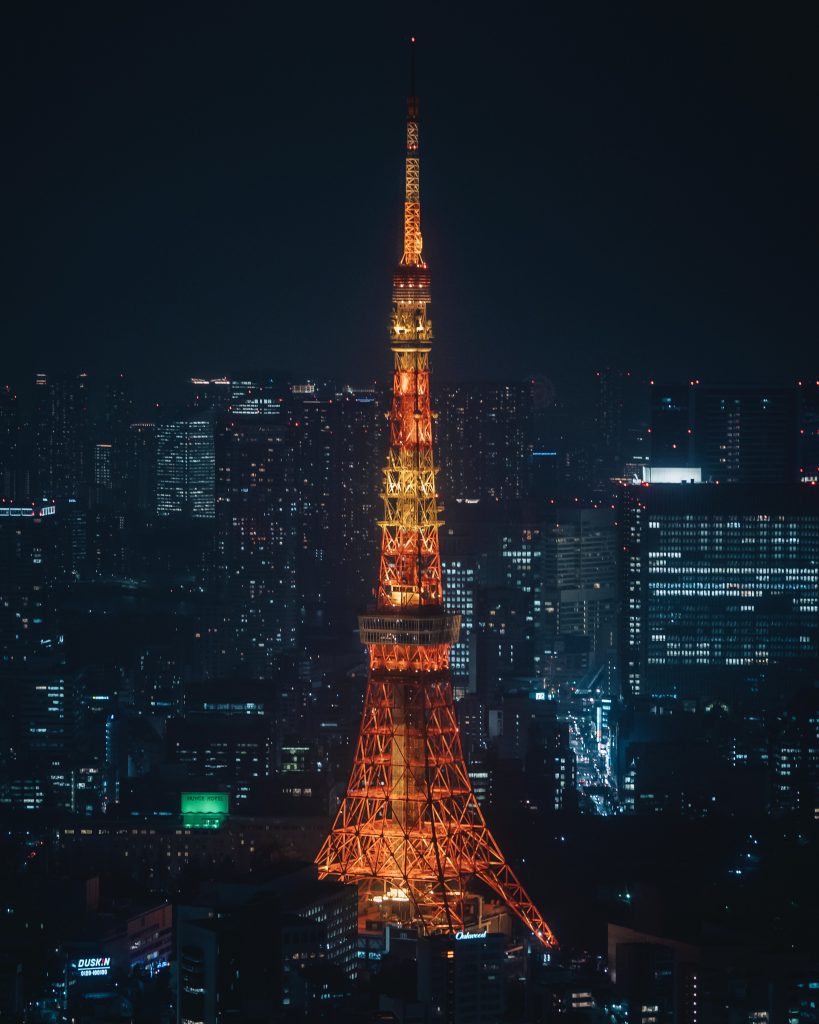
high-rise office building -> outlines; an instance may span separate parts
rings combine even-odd
[[[480,499],[499,500],[524,498],[528,493],[531,445],[532,382],[475,383],[444,385],[439,390],[440,414],[437,422],[442,465],[441,484],[442,494],[446,502]]]
[[[651,392],[650,459],[651,466],[668,467],[684,467],[693,466],[693,412],[691,402],[691,386],[687,384],[656,384],[652,382]]]
[[[697,464],[701,467],[704,479],[717,480],[721,483],[744,483],[764,485],[790,483],[797,480],[798,394],[795,388],[759,388],[695,387],[694,440]]]
[[[616,463],[620,455],[624,425],[625,388],[623,384],[629,373],[621,369],[608,367],[603,370],[597,371],[595,375],[597,387],[596,423],[601,454],[607,455],[611,463]]]
[[[89,480],[90,434],[89,407],[89,383],[87,373],[56,375],[37,373],[34,380],[33,412],[34,450],[38,497],[64,499],[78,496],[81,486]]]
[[[618,542],[614,511],[609,508],[559,508],[553,506],[542,524],[540,546],[544,557],[534,604],[540,670],[552,682],[579,681],[593,671],[602,672],[603,691],[610,692],[614,673],[616,642],[616,620],[618,600]]]
[[[464,550],[460,552],[456,551],[442,557],[442,571],[446,584],[446,605],[448,610],[461,616],[461,630],[458,642],[452,645],[450,656],[450,665],[456,697],[477,691],[477,620],[479,600],[479,590],[485,577],[484,556]]]
[[[621,476],[624,461],[624,446],[627,416],[626,410],[631,374],[623,369],[615,367],[607,367],[594,373],[596,386],[594,455],[601,477]]]
[[[542,810],[558,812],[571,810],[575,806],[577,781],[576,756],[571,746],[568,725],[562,722],[545,720],[534,723],[529,735],[525,760],[525,776],[527,793],[530,803]]]
[[[39,502],[21,506],[4,500],[0,504],[0,666],[16,669],[55,651],[60,645],[57,620],[57,595],[61,571],[59,524],[56,506],[52,503]]]
[[[213,887],[198,896],[195,903],[179,907],[177,928],[178,954],[178,1020],[214,1024],[227,1019],[252,1020],[262,1015],[267,1019],[348,1020],[343,1001],[349,996],[349,985],[357,971],[356,942],[356,889],[331,881],[316,881],[315,872],[297,865],[272,870],[255,882]]]
[[[11,742],[0,766],[0,802],[24,808],[36,808],[49,798],[64,806],[72,806],[73,788],[70,765],[77,731],[76,679],[66,674],[62,662],[62,640],[58,619],[58,597],[63,571],[62,539],[58,511],[54,504],[41,502],[23,506],[0,502],[0,679],[5,711],[4,727],[11,730]]]
[[[505,678],[512,676],[533,676],[536,670],[534,602],[541,569],[540,531],[533,523],[535,511],[518,502],[489,502],[465,502],[453,506],[442,531],[442,561],[448,604],[453,610],[466,615],[459,643],[453,646],[451,655],[456,687],[461,695],[468,691],[488,695],[495,692]]]
[[[97,449],[102,446],[107,446],[110,478],[105,484],[116,496],[118,502],[127,497],[127,487],[129,463],[129,429],[134,417],[134,403],[132,383],[126,375],[120,372],[107,379],[104,383],[102,399],[103,405],[96,429],[96,443],[94,451],[93,482],[99,486],[98,457]]]
[[[194,779],[203,780],[208,787],[224,787],[231,795],[231,802],[238,812],[246,811],[249,801],[255,801],[256,810],[261,808],[262,787],[273,771],[273,741],[271,720],[268,716],[240,714],[189,713],[183,718],[169,719],[167,732],[168,752],[174,762],[186,766]]]
[[[379,512],[379,493],[384,488],[380,460],[386,435],[384,413],[386,406],[382,392],[374,388],[359,388],[345,387],[334,400],[338,417],[338,492],[338,511],[335,529],[337,540],[335,555],[338,567],[333,576],[337,604],[340,608],[340,622],[353,626],[356,613],[367,606],[373,599],[371,568],[378,556],[378,531],[375,525]]]
[[[279,415],[287,406],[291,385],[284,375],[267,372],[256,372],[251,374],[242,375],[231,380],[229,388],[229,411],[241,415],[249,414],[260,415]]]
[[[232,391],[232,381],[225,377],[211,379],[194,377],[190,379],[190,390],[188,394],[188,407],[201,414],[208,413],[220,414],[228,411],[231,403]]]
[[[143,513],[155,514],[157,503],[157,428],[155,422],[136,422],[129,425],[126,447],[126,474],[129,505]]]
[[[798,479],[799,395],[796,388],[734,387],[702,384],[693,380],[687,385],[653,385],[651,400],[651,467],[700,467],[703,480],[724,483],[772,484],[792,483]]]
[[[297,580],[298,504],[293,475],[294,461],[293,432],[282,418],[252,415],[229,415],[218,422],[216,436],[216,577],[223,618],[219,642],[224,670],[246,674],[255,678],[272,678],[276,656],[297,646],[299,615]]]
[[[804,380],[798,382],[799,408],[799,480],[819,484],[819,380]]]
[[[302,617],[307,626],[327,627],[335,611],[331,589],[336,577],[334,533],[338,450],[345,442],[339,435],[338,407],[332,399],[318,399],[313,389],[297,391],[291,397],[291,426],[293,442],[293,463],[294,489],[297,496],[299,520],[298,555],[299,596],[302,604]]]
[[[782,814],[799,814],[808,820],[815,819],[819,786],[819,690],[814,688],[800,693],[779,712],[772,729],[772,741],[770,746],[771,784],[771,811]]]
[[[462,614],[462,640],[452,648],[452,663],[458,689],[482,690],[487,697],[509,677],[538,677],[552,683],[578,682],[602,671],[605,690],[611,690],[615,663],[617,588],[617,533],[612,509],[569,507],[512,502],[455,505],[442,532],[443,566],[450,607]]]
[[[112,468],[112,447],[111,443],[106,442],[94,444],[93,455],[93,482],[99,488],[111,489],[113,477]]]
[[[458,1024],[491,1024],[502,1019],[504,1010],[504,976],[505,936],[501,934],[477,931],[435,936],[419,941],[417,952],[419,1001],[430,1009],[430,1020]]]
[[[718,697],[742,701],[762,701],[814,679],[819,646],[819,494],[807,485],[773,488],[740,485],[670,484],[628,489],[621,514],[624,612],[621,633],[621,673],[626,697]]]
[[[159,423],[156,430],[156,512],[159,517],[182,516],[194,519],[212,519],[215,513],[214,496],[215,479],[214,426],[210,416],[193,415],[182,417],[173,417]]]
[[[22,496],[21,492],[20,467],[18,461],[20,445],[20,434],[21,428],[18,398],[16,392],[8,385],[0,385],[0,498],[15,499]]]

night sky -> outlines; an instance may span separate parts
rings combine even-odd
[[[4,232],[1,376],[14,381],[33,369],[126,369],[160,389],[179,377],[266,368],[359,381],[386,376],[391,271],[399,250],[408,35],[417,34],[425,251],[433,276],[436,369],[445,378],[510,377],[542,372],[562,382],[609,363],[664,378],[786,380],[816,370],[817,84],[810,6],[591,3],[555,5],[426,5],[394,4],[70,4],[22,2],[4,16]]]

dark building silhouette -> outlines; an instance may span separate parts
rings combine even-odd
[[[101,399],[102,407],[97,417],[95,443],[93,451],[93,484],[107,488],[110,493],[108,500],[123,508],[129,497],[127,490],[130,465],[130,428],[134,418],[134,404],[133,389],[130,379],[123,373],[118,373],[104,382]]]
[[[152,420],[130,423],[126,440],[125,473],[128,505],[143,514],[152,516],[156,513],[157,495],[157,426]]]
[[[300,391],[294,390],[291,399],[291,425],[294,453],[293,464],[294,488],[298,503],[298,585],[302,620],[307,626],[326,627],[334,612],[332,587],[336,557],[335,516],[337,509],[338,449],[344,442],[341,436],[338,409],[333,399],[318,399],[314,390]]]
[[[318,882],[315,869],[288,864],[269,878],[252,883],[227,883],[209,888],[195,903],[179,907],[177,933],[178,961],[177,1020],[217,1024],[224,1019],[277,1021],[298,1018],[312,1020],[339,1019],[357,969],[356,950],[357,900],[356,888],[327,880]]]
[[[443,385],[438,390],[440,414],[436,424],[436,435],[442,467],[441,491],[445,502],[479,499],[499,500],[524,498],[529,491],[533,389],[531,382],[489,382]]]
[[[59,595],[58,590],[62,572],[60,522],[57,505],[48,501],[21,505],[8,501],[0,501],[0,666],[15,670],[54,652],[59,646],[59,632],[57,618]]]
[[[700,467],[703,479],[727,483],[770,484],[795,482],[798,478],[799,396],[796,388],[733,387],[701,384],[695,380],[687,385],[653,385],[651,400],[651,463],[653,467]]]
[[[216,583],[220,612],[217,666],[219,676],[236,672],[256,678],[271,678],[277,654],[295,648],[298,637],[299,614],[297,578],[298,533],[298,498],[294,484],[294,444],[292,431],[282,417],[231,414],[218,421],[216,435]]]
[[[18,397],[14,389],[8,385],[1,385],[0,390],[0,498],[23,500],[28,496],[28,489],[22,476],[20,463],[21,447],[21,433],[22,427]]]
[[[65,672],[59,614],[64,572],[59,508],[52,503],[37,502],[24,507],[5,502],[0,503],[0,684],[5,712],[0,730],[6,739],[0,759],[0,805],[34,810],[47,801],[71,808],[74,798],[73,767],[78,730],[77,677]]]
[[[805,482],[819,483],[819,381],[804,380],[798,382],[799,406],[799,479]]]
[[[692,441],[693,429],[690,386],[682,384],[652,385],[651,392],[650,461],[652,466],[669,467],[693,466],[693,454]]]
[[[336,440],[336,457],[338,461],[337,518],[336,522],[337,546],[333,552],[332,569],[328,575],[334,591],[334,602],[339,609],[340,622],[350,628],[356,623],[355,615],[373,600],[372,566],[378,561],[379,537],[376,522],[380,513],[380,492],[383,488],[381,460],[385,441],[387,424],[384,418],[386,403],[382,392],[373,388],[346,388],[333,400],[339,420]]]
[[[272,732],[272,720],[268,715],[248,714],[228,714],[193,712],[183,718],[169,720],[168,728],[168,753],[174,763],[187,766],[192,778],[205,780],[208,787],[218,786],[227,790],[231,795],[231,803],[239,813],[244,813],[250,800],[255,810],[261,810],[261,796],[265,780],[269,778],[273,771],[274,743]]]
[[[483,933],[459,933],[455,936],[435,936],[418,942],[417,951],[418,973],[418,999],[429,1011],[429,1020],[458,1024],[488,1024],[502,1019],[504,1004],[503,972],[506,940],[503,934]]]
[[[718,480],[723,483],[781,484],[796,480],[798,427],[797,416],[797,391],[792,388],[732,388],[698,387],[694,389],[695,400],[694,435],[695,451],[705,479]]]
[[[34,446],[33,460],[36,482],[34,489],[37,497],[65,499],[78,496],[82,487],[90,478],[90,460],[91,426],[89,410],[89,381],[87,373],[52,375],[36,373],[34,381],[32,424]]]

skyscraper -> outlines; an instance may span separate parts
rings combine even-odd
[[[553,682],[579,681],[591,670],[601,671],[604,692],[610,689],[614,670],[618,595],[617,559],[617,536],[614,511],[609,508],[553,508],[545,517],[540,544],[544,556],[536,598],[535,617],[540,670]]]
[[[686,467],[695,465],[693,450],[693,413],[690,388],[688,384],[661,385],[652,383],[651,394],[650,458],[652,467]]]
[[[337,568],[334,564],[336,553],[332,530],[336,509],[338,448],[345,444],[340,436],[337,409],[332,399],[319,399],[313,391],[294,393],[291,398],[291,429],[293,445],[293,484],[298,503],[298,559],[299,594],[302,604],[302,614],[306,625],[327,628],[335,610],[331,591]]]
[[[606,690],[612,685],[616,647],[617,569],[617,538],[613,509],[520,502],[491,503],[460,504],[447,513],[447,523],[441,537],[448,607],[462,614],[462,637],[452,648],[451,663],[457,686],[462,693],[467,686],[488,698],[517,679],[537,677],[551,683],[580,682],[593,672],[602,671]]]
[[[623,444],[625,432],[625,408],[626,398],[625,391],[629,373],[618,368],[609,367],[596,372],[595,378],[597,387],[596,404],[596,427],[597,457],[603,476],[619,475],[622,469],[623,457]]]
[[[213,420],[208,416],[193,415],[182,417],[172,417],[158,424],[156,432],[157,444],[156,467],[156,512],[159,517],[183,516],[195,519],[212,519],[215,513],[214,498],[215,474]]]
[[[378,515],[380,480],[379,461],[386,434],[385,427],[383,393],[375,388],[359,388],[345,387],[334,402],[338,419],[338,435],[337,518],[335,527],[339,540],[334,555],[336,568],[334,573],[335,601],[340,607],[340,621],[350,626],[354,625],[356,614],[372,600],[373,588],[371,567],[378,555],[378,531],[375,524]]]
[[[89,463],[90,451],[89,390],[87,373],[52,375],[37,373],[34,380],[34,400],[33,421],[38,496],[54,499],[77,497],[81,487],[91,477]]]
[[[293,434],[285,421],[277,417],[229,414],[218,421],[216,437],[216,580],[223,620],[218,642],[221,650],[222,673],[237,672],[256,678],[272,678],[276,656],[296,647],[299,621],[297,581],[298,509],[293,474],[294,467]]]
[[[129,429],[134,417],[134,401],[131,380],[121,371],[105,381],[103,389],[103,409],[96,428],[95,460],[93,477],[95,483],[99,484],[96,457],[96,448],[108,445],[110,469],[110,481],[107,485],[115,494],[118,505],[127,495],[126,489],[129,464]]]
[[[22,498],[28,495],[18,494],[22,483],[19,477],[19,468],[18,460],[21,424],[19,414],[19,405],[17,395],[9,385],[0,385],[0,498]]]
[[[651,401],[651,467],[700,467],[703,479],[723,483],[776,484],[796,482],[798,475],[798,394],[795,388],[734,387],[719,385],[704,385],[695,380],[685,385],[653,385]]]
[[[819,649],[819,500],[816,489],[802,484],[776,488],[720,484],[668,484],[629,488],[621,515],[624,612],[620,645],[624,692],[629,699],[666,697],[727,699],[744,703],[763,702],[812,680]]]
[[[696,464],[701,466],[704,479],[718,480],[722,483],[744,483],[765,485],[793,483],[797,478],[798,396],[796,388],[704,387],[694,388],[694,440],[697,459]]]
[[[798,382],[799,400],[799,479],[806,482],[815,482],[819,485],[819,381],[805,380]]]
[[[126,476],[129,505],[143,513],[155,514],[157,503],[157,429],[155,422],[143,421],[130,424],[126,444]]]
[[[440,389],[441,416],[439,420],[440,446],[442,465],[441,482],[442,494],[448,502],[481,499],[500,501],[525,497],[529,491],[532,409],[532,381],[470,383],[443,385]]]
[[[56,650],[59,645],[59,632],[57,620],[58,589],[60,577],[59,523],[55,504],[39,502],[22,506],[3,500],[0,504],[0,664],[7,668],[20,668]]]
[[[36,808],[49,798],[69,807],[74,797],[70,766],[76,732],[75,680],[65,674],[62,658],[62,640],[58,619],[58,602],[63,564],[58,508],[52,503],[37,502],[23,506],[3,501],[0,505],[0,683],[4,704],[3,730],[10,730],[10,741],[0,762],[0,802],[28,809]]]

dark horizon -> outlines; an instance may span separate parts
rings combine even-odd
[[[816,251],[807,226],[815,221],[811,127],[816,121],[806,26],[770,22],[745,9],[741,22],[726,12],[613,11],[598,3],[593,12],[527,13],[497,24],[477,15],[465,23],[455,8],[406,16],[377,10],[351,23],[326,12],[315,24],[253,4],[228,16],[212,7],[126,14],[101,7],[50,10],[48,19],[18,8],[9,26],[11,216],[7,227],[6,380],[40,369],[124,370],[144,379],[223,374],[238,366],[289,366],[293,373],[363,380],[386,377],[390,277],[399,244],[407,37],[417,34],[422,156],[422,223],[433,284],[434,364],[439,380],[547,374],[559,385],[607,365],[629,367],[645,377],[770,382],[800,377],[815,339]]]

